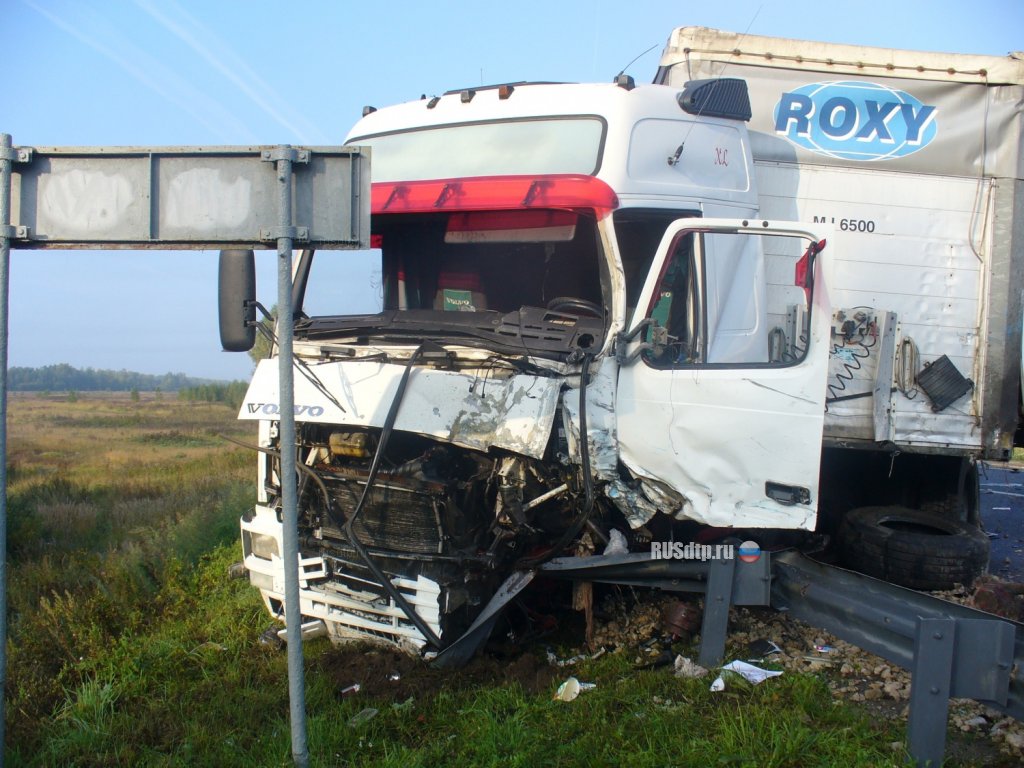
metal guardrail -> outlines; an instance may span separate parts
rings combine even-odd
[[[971,698],[1024,721],[1024,624],[816,561],[793,550],[777,553],[764,552],[755,563],[727,560],[653,559],[646,553],[553,559],[538,569],[550,577],[650,587],[667,591],[703,593],[705,602],[699,657],[701,666],[716,666],[723,661],[730,605],[772,606],[912,672],[907,748],[917,765],[940,765],[944,757],[949,698]],[[505,602],[520,591],[503,590],[499,593]],[[495,617],[501,605],[491,605],[485,613]],[[475,635],[474,641],[482,644],[487,635]]]
[[[972,698],[1018,719],[1024,719],[1024,625],[1007,619],[815,561],[793,550],[773,555],[772,606],[911,671],[912,676],[907,743],[909,752],[918,765],[940,765],[944,755],[949,698]]]
[[[655,559],[644,552],[617,555],[555,558],[536,569],[552,578],[599,582],[648,587],[669,591],[702,593],[705,597],[705,609],[702,625],[699,664],[709,667],[721,664],[724,654],[730,605],[770,605],[770,556],[765,552],[756,562],[748,563],[729,559],[713,560]],[[508,578],[464,635],[438,655],[432,663],[438,667],[456,667],[466,663],[485,642],[502,608],[530,583],[536,571],[517,571]]]

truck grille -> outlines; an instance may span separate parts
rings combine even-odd
[[[354,532],[364,546],[415,554],[443,554],[446,550],[446,538],[443,531],[442,522],[446,498],[445,487],[438,483],[423,482],[388,475],[382,472],[378,475],[363,510],[353,526]],[[336,509],[340,510],[345,520],[354,511],[365,486],[365,473],[349,470],[331,473],[325,480]],[[322,529],[325,536],[346,540],[343,530],[336,527],[332,521],[324,519]]]

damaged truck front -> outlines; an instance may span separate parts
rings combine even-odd
[[[343,254],[303,252],[294,262],[296,445],[279,444],[278,356],[260,361],[239,415],[259,423],[259,503],[242,521],[245,566],[272,614],[283,615],[284,570],[280,480],[281,451],[297,455],[301,614],[323,621],[332,637],[372,637],[424,651],[442,651],[467,630],[506,579],[558,555],[601,551],[618,530],[630,543],[689,539],[697,526],[814,530],[831,316],[821,227],[760,220],[745,122],[751,113],[742,81],[641,86],[624,79],[608,85],[519,84],[473,89],[366,113],[347,142],[371,150],[373,255],[379,259],[380,311],[362,314],[313,314],[302,301],[317,283],[316,262],[348,258]],[[240,324],[253,297],[222,291],[222,319]],[[234,265],[222,263],[222,275],[239,284]]]

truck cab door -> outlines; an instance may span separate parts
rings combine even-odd
[[[831,319],[822,236],[801,224],[690,218],[674,221],[665,232],[638,301],[630,327],[636,332],[620,337],[617,418],[621,460],[665,513],[715,526],[814,529],[816,517]]]

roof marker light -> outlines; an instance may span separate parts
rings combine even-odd
[[[381,182],[372,184],[372,213],[414,213],[448,211],[505,210],[546,208],[567,209],[590,209],[601,212],[611,211],[618,207],[618,197],[606,182],[591,176],[567,174],[551,174],[535,176],[497,176],[415,181]]]

